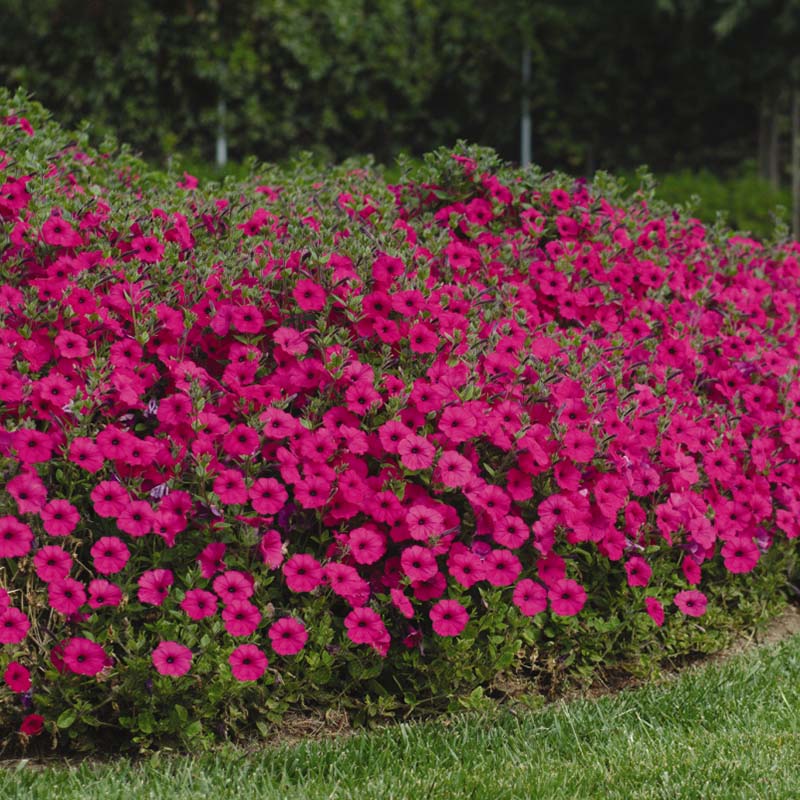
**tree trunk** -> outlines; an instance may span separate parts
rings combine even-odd
[[[587,145],[586,154],[586,164],[585,168],[586,172],[586,177],[590,180],[593,178],[596,171],[596,148],[594,142],[592,142]]]
[[[792,230],[794,239],[800,241],[800,81],[795,83],[792,95],[792,122],[791,126],[792,134]]]

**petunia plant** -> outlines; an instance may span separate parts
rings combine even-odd
[[[469,704],[477,686],[502,694],[503,675],[536,692],[613,667],[644,673],[666,658],[719,647],[731,630],[756,624],[780,605],[800,532],[799,244],[785,240],[764,244],[657,206],[600,175],[594,183],[504,166],[489,151],[465,146],[432,154],[395,186],[355,161],[320,174],[302,160],[287,170],[260,166],[248,180],[203,186],[194,177],[154,173],[124,150],[90,147],[85,135],[67,136],[24,96],[0,92],[0,688],[3,745],[146,746],[155,741],[193,746],[254,731],[266,736],[289,709],[312,713],[335,703],[359,719]]]

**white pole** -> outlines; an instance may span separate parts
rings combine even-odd
[[[226,166],[227,162],[227,142],[225,126],[226,103],[224,99],[220,98],[218,105],[218,123],[216,145],[216,163],[218,167],[222,168]]]
[[[532,125],[531,121],[529,91],[531,74],[531,53],[530,48],[526,46],[523,50],[522,59],[522,88],[521,111],[521,122],[520,129],[521,149],[520,164],[524,167],[530,164],[532,159]]]
[[[792,114],[792,232],[794,239],[800,241],[800,83],[795,86],[793,93]],[[800,81],[800,77],[795,80]]]

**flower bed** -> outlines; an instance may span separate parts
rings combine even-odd
[[[520,675],[535,684],[566,674],[588,675],[602,662],[641,671],[665,656],[715,648],[731,627],[751,624],[774,607],[794,558],[800,508],[799,245],[767,245],[715,230],[607,187],[505,168],[486,150],[439,151],[401,185],[387,186],[367,167],[347,165],[322,175],[301,161],[290,174],[265,167],[259,179],[217,187],[152,173],[124,151],[102,154],[59,130],[37,104],[0,94],[0,457],[4,488],[0,492],[0,717],[11,741],[25,743],[42,731],[74,746],[173,739],[188,744],[270,727],[289,709],[337,703],[367,718],[455,703],[479,704],[497,675]]]

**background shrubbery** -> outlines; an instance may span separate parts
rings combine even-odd
[[[158,161],[178,151],[201,161],[213,160],[221,99],[231,157],[239,161],[252,154],[264,160],[283,160],[289,154],[308,149],[337,160],[367,152],[387,164],[401,151],[417,155],[460,138],[494,147],[507,160],[519,157],[520,65],[523,48],[532,51],[530,94],[534,161],[544,166],[591,176],[597,168],[617,172],[647,164],[657,173],[709,169],[721,175],[755,159],[759,174],[777,181],[786,178],[788,93],[793,76],[800,10],[794,0],[724,0],[701,3],[690,0],[595,1],[445,0],[430,4],[416,0],[192,0],[130,0],[122,4],[72,0],[5,0],[0,38],[0,85],[26,87],[70,129],[86,119]]]
[[[689,204],[694,214],[705,223],[713,224],[720,215],[731,228],[748,232],[757,238],[768,239],[775,235],[776,227],[786,225],[791,207],[791,199],[789,190],[776,188],[750,168],[726,178],[721,178],[707,169],[694,172],[687,170],[655,176],[657,197],[669,205]],[[629,185],[638,186],[638,181],[632,176],[627,179]]]

